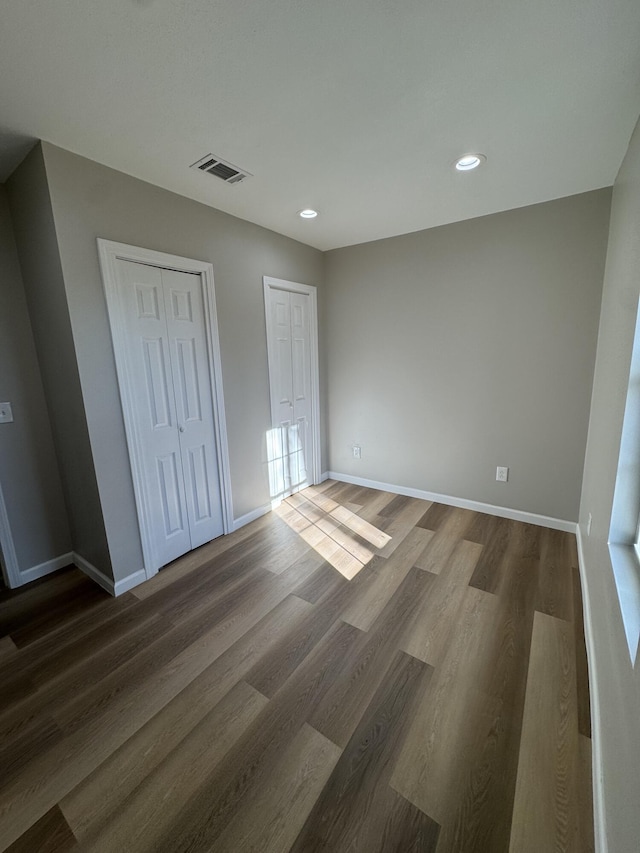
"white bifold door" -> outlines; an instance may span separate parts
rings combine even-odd
[[[223,520],[220,473],[218,464],[212,383],[201,275],[117,258],[115,265],[128,383],[130,389],[135,442],[137,474],[144,481],[138,487],[150,530],[153,570],[223,533]]]
[[[316,451],[317,385],[317,360],[315,334],[315,288],[265,278],[265,300],[272,423],[268,444],[270,484],[272,498],[283,497],[307,486],[315,481],[314,463]],[[287,286],[304,288],[304,292],[286,289]]]

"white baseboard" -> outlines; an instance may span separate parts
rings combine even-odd
[[[25,584],[45,576],[65,567],[73,564],[73,554],[69,552],[60,556],[44,562],[23,571],[19,572],[21,584]]]
[[[319,483],[323,483],[324,482],[328,479],[330,478],[330,472],[327,471],[320,475]]]
[[[398,494],[476,511],[509,519],[568,532],[575,533],[576,527],[576,522],[559,519],[528,512],[440,494],[394,484],[384,483],[331,471],[327,474],[331,479],[379,490],[392,492]]]
[[[126,577],[115,582],[114,587],[114,594],[116,597],[143,583],[148,579],[144,568],[137,571],[132,573]]]
[[[232,528],[231,532],[234,532],[271,511],[273,505],[269,504],[258,508],[234,520],[232,524]]]
[[[82,571],[106,591],[115,596],[115,588],[114,581],[103,573],[92,564],[79,554],[74,551],[72,555],[74,565]]]
[[[88,576],[112,596],[116,597],[122,594],[144,582],[147,578],[144,569],[139,570],[122,579],[115,582],[83,557],[74,551],[72,555],[72,562]]]
[[[592,735],[592,752],[595,848],[596,853],[607,853],[606,820],[603,779],[601,770],[602,766],[601,738],[602,724],[600,701],[599,683],[595,651],[595,642],[592,625],[592,608],[586,572],[581,529],[578,523],[575,529],[577,539],[579,571],[582,590],[584,629],[587,652],[590,695]]]

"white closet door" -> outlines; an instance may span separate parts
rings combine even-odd
[[[134,414],[145,487],[148,514],[152,529],[154,567],[158,568],[223,533],[222,501],[213,415],[212,382],[209,369],[204,307],[200,275],[172,270],[119,259],[117,263],[118,279],[126,326],[126,360],[134,395]]]
[[[222,503],[213,417],[212,385],[209,368],[205,331],[205,316],[200,275],[172,270],[163,270],[162,274],[173,379],[186,502],[192,549],[223,534]]]
[[[127,366],[135,393],[134,414],[140,439],[139,448],[148,502],[148,512],[152,523],[155,567],[162,566],[191,549],[191,542],[185,493],[181,450],[177,422],[162,273],[159,268],[118,259],[118,280],[124,309],[126,330]]]
[[[290,303],[290,295],[287,291],[271,290],[267,307],[268,327],[268,351],[272,422],[272,429],[269,437],[268,450],[270,473],[270,484],[272,496],[291,493],[291,478],[289,462],[289,432],[292,424],[293,412],[293,402]]]
[[[291,291],[290,298],[292,365],[292,390],[293,412],[289,458],[290,464],[292,486],[302,489],[310,484],[312,411],[310,340],[310,328],[309,295]]]
[[[282,497],[309,485],[313,436],[312,431],[312,411],[309,295],[272,287],[265,290],[272,427],[268,448],[271,497]]]

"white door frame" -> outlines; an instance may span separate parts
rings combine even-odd
[[[3,493],[0,484],[0,567],[5,583],[10,590],[19,587],[23,582],[20,576],[20,571],[13,538],[10,526]]]
[[[230,533],[234,529],[229,458],[214,285],[213,266],[209,263],[97,238],[97,243],[111,331],[136,503],[143,554],[145,575],[149,578],[156,574],[150,508],[142,462],[142,440],[135,416],[133,383],[126,356],[125,309],[118,286],[116,264],[119,259],[183,272],[200,274],[202,284],[208,359],[213,388],[213,413],[216,441],[216,451],[220,481],[224,534]]]
[[[319,381],[318,331],[317,308],[317,287],[275,278],[263,275],[263,281],[265,312],[265,322],[268,342],[269,328],[268,298],[270,290],[282,290],[304,294],[310,297],[310,358],[313,441],[311,464],[312,480],[314,484],[319,484],[321,477],[320,442],[320,414]],[[276,424],[277,418],[270,389],[271,425]],[[267,345],[267,356],[269,360],[268,343]]]

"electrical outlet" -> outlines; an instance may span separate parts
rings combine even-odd
[[[357,459],[361,459],[362,454],[361,450],[361,446],[357,445],[353,445],[352,449],[353,453],[353,458]]]
[[[498,466],[496,470],[496,480],[500,482],[508,482],[508,475],[509,467],[504,467]]]
[[[2,402],[0,405],[0,423],[8,423],[13,422],[13,417],[11,405],[9,402]]]

